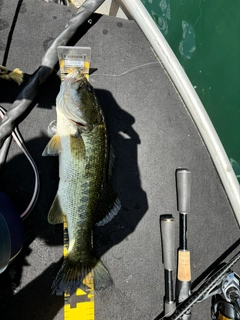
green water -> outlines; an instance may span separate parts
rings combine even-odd
[[[225,149],[239,182],[240,182],[240,0],[198,0],[141,0],[151,15],[182,65],[204,106],[208,113]]]

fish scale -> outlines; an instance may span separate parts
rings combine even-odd
[[[81,175],[73,170],[69,170],[66,178],[67,180],[67,185],[64,191],[73,196],[73,204],[69,209],[69,204],[66,200],[66,210],[70,210],[67,216],[67,220],[69,233],[69,242],[72,242],[71,233],[77,242],[73,253],[81,259],[81,252],[85,249],[84,245],[86,241],[82,241],[83,237],[74,226],[77,224],[87,228],[89,240],[91,237],[91,233],[94,222],[94,209],[98,203],[103,179],[103,175],[104,159],[101,155],[105,149],[104,143],[99,144],[98,139],[99,134],[105,128],[101,125],[94,128],[90,134],[82,134],[82,138],[86,151],[85,157],[80,157],[80,159],[74,157],[65,165],[76,168],[83,167],[83,171]],[[79,210],[80,215],[76,215],[76,203],[80,203]],[[94,144],[95,148],[92,147],[94,140],[98,142]],[[77,184],[71,182],[76,180],[77,175]],[[74,137],[75,143],[77,143],[77,139]],[[76,230],[73,233],[70,229]],[[89,242],[86,247],[90,247]],[[83,164],[79,164],[79,162],[83,162]],[[96,196],[97,192],[99,195]]]

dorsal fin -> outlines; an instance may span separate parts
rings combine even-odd
[[[121,208],[121,203],[119,199],[117,197],[110,184],[111,183],[109,183],[105,191],[101,200],[101,202],[97,210],[96,219],[96,225],[98,226],[102,226],[104,225],[113,219],[115,215],[119,214],[118,213]]]

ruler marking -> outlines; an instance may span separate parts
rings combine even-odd
[[[86,289],[78,288],[74,294],[72,295],[66,292],[64,294],[64,320],[94,320],[94,284],[93,271],[91,271],[82,282],[88,287]],[[63,234],[63,238],[64,246],[63,251],[64,259],[67,255],[68,241],[68,237],[67,224],[66,219],[64,219],[63,230],[64,236]]]

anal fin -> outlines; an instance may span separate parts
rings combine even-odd
[[[104,225],[113,219],[118,213],[121,208],[121,203],[119,199],[117,197],[110,184],[109,184],[106,189],[104,194],[101,200],[101,202],[98,208],[96,218],[96,225],[98,226],[102,226]]]
[[[48,222],[51,224],[58,224],[63,223],[64,219],[64,215],[65,216],[60,205],[58,195],[56,195],[56,196],[49,211],[48,216]]]

